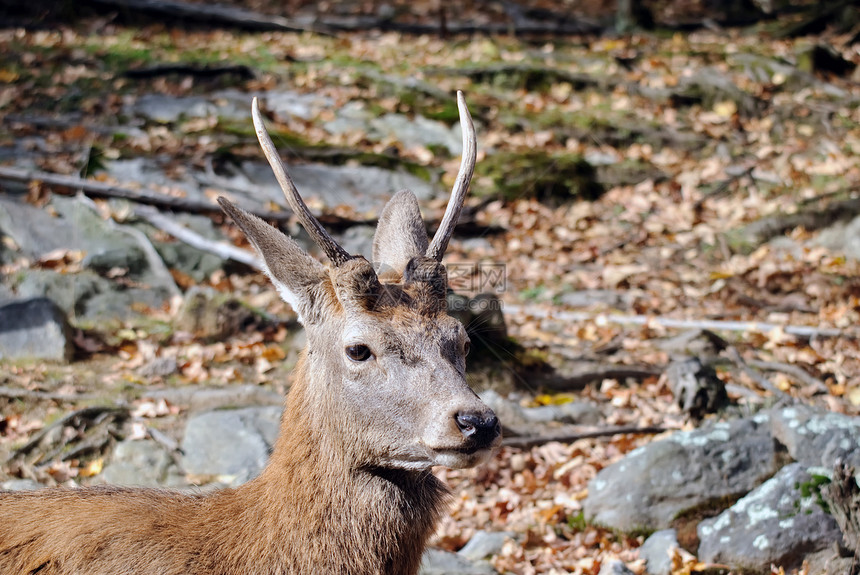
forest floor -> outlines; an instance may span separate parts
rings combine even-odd
[[[509,37],[439,37],[373,33],[326,35],[174,29],[154,23],[132,28],[93,18],[51,30],[0,29],[0,147],[13,148],[16,141],[39,133],[45,138],[36,163],[40,169],[61,174],[86,174],[110,159],[168,154],[177,173],[222,154],[256,159],[259,155],[249,127],[187,120],[167,126],[148,124],[132,139],[95,128],[114,125],[129,104],[143,94],[198,95],[229,87],[252,93],[287,88],[329,98],[332,111],[358,101],[378,114],[399,113],[456,123],[451,94],[464,90],[479,130],[478,166],[469,203],[479,224],[495,229],[480,240],[454,238],[447,261],[503,263],[506,280],[503,299],[509,336],[538,358],[588,357],[610,366],[651,366],[660,374],[672,358],[656,343],[684,331],[667,323],[676,320],[715,330],[749,365],[770,365],[757,372],[773,389],[729,358],[715,364],[719,377],[766,400],[781,392],[843,414],[860,414],[860,263],[824,235],[860,211],[860,89],[855,72],[822,68],[810,50],[825,45],[845,64],[860,64],[857,47],[838,34],[792,40],[770,39],[762,29],[608,38],[555,38],[535,42]],[[469,471],[439,471],[456,493],[452,513],[440,528],[437,545],[456,551],[480,528],[518,533],[495,559],[496,568],[514,573],[597,573],[603,562],[617,556],[639,574],[644,568],[635,553],[643,538],[617,534],[586,523],[578,510],[594,473],[654,436],[625,435],[524,449],[504,448],[488,466]],[[85,330],[78,360],[69,365],[5,364],[0,379],[5,387],[66,394],[121,393],[132,384],[140,417],[156,419],[168,413],[139,392],[148,384],[135,371],[146,357],[169,352],[183,360],[173,385],[232,384],[244,379],[239,367],[280,360],[278,333],[240,334],[218,343],[169,339],[141,319]],[[599,380],[561,393],[544,389],[520,367],[512,378],[520,397],[532,404],[587,398],[612,408],[606,424],[693,427],[675,404],[664,376]],[[323,128],[333,111],[312,118],[274,117],[281,150],[339,147],[386,155],[439,173],[444,188],[452,184],[460,158],[424,146],[402,147],[391,141],[371,141],[359,130],[332,135]],[[35,399],[0,402],[0,443],[9,450],[67,411],[93,401]],[[266,280],[245,270],[209,277],[203,283],[253,300]],[[187,73],[128,75],[128,71],[170,64],[196,69],[228,64],[246,66],[252,77]],[[91,464],[66,463],[54,473],[58,482],[99,473]],[[575,307],[569,294],[602,289],[616,302]],[[284,391],[284,370],[260,368],[252,382]],[[5,276],[33,265],[74,265],[64,258],[52,263],[19,261],[3,267]],[[678,558],[677,574],[701,567],[692,555]],[[320,207],[345,218],[358,217],[346,204]],[[437,219],[445,204],[443,199],[421,209]],[[171,309],[149,310],[153,320],[169,321]],[[44,202],[48,189],[32,186],[32,202]],[[290,313],[284,304],[268,302],[275,316]],[[794,335],[798,325],[814,329],[811,335]]]

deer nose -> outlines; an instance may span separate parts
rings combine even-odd
[[[491,444],[500,434],[500,427],[499,420],[491,410],[490,412],[458,412],[455,416],[455,420],[458,427],[462,434],[467,438],[482,446]]]

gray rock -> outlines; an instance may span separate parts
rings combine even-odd
[[[177,270],[187,275],[197,282],[201,282],[209,277],[217,270],[222,268],[225,263],[223,259],[213,254],[204,252],[181,241],[164,242],[153,238],[158,234],[151,233],[150,240],[168,268]],[[188,214],[173,214],[171,218],[204,238],[214,241],[225,241],[224,237],[214,226],[211,219],[207,217]],[[155,229],[147,226],[150,231]]]
[[[261,96],[265,101],[267,109],[283,117],[292,116],[306,120],[310,120],[319,115],[320,111],[329,110],[334,106],[333,100],[328,97],[313,93],[302,93],[291,91],[269,91]],[[248,104],[248,117],[250,117],[250,104]]]
[[[700,541],[698,557],[701,561],[726,564],[739,570],[764,571],[773,563],[788,568],[799,567],[805,555],[823,549],[840,540],[841,533],[834,518],[822,509],[819,495],[813,488],[807,497],[802,493],[803,485],[810,485],[812,477],[803,464],[795,463],[786,466],[773,477],[751,492],[717,517],[700,522],[697,530]]]
[[[188,420],[182,445],[184,455],[182,465],[186,472],[193,475],[214,476],[234,487],[256,476],[265,466],[278,432],[282,407],[259,407],[209,412],[192,417]]]
[[[63,311],[52,301],[46,298],[35,298],[10,302],[0,306],[0,359],[39,359],[62,362],[68,361],[74,353],[71,328]]]
[[[844,575],[850,573],[852,568],[855,564],[855,559],[850,552],[844,556],[835,545],[831,547],[805,556],[805,562],[808,567],[806,573],[817,575]]]
[[[635,575],[621,560],[614,559],[602,564],[598,575]]]
[[[667,528],[676,515],[712,500],[745,494],[775,473],[778,469],[777,456],[770,433],[767,413],[752,418],[714,424],[699,430],[677,433],[664,440],[654,442],[633,451],[620,461],[601,470],[589,484],[588,496],[583,504],[588,521],[626,532]]]
[[[10,287],[21,296],[45,295],[53,298],[68,313],[87,317],[126,316],[132,313],[133,305],[160,306],[164,300],[177,290],[172,278],[148,242],[138,230],[102,220],[87,199],[54,196],[50,206],[57,215],[53,216],[46,210],[11,200],[0,198],[0,230],[12,239],[18,247],[16,254],[37,260],[54,251],[79,250],[85,254],[82,263],[87,269],[77,274],[61,274],[48,270],[29,270]],[[136,287],[127,287],[99,276],[119,269]]]
[[[169,357],[155,357],[144,364],[135,371],[141,377],[146,379],[153,378],[164,378],[178,372],[179,368],[178,363],[175,358]]]
[[[773,411],[771,417],[772,434],[776,440],[785,445],[791,458],[808,466],[819,466],[832,469],[838,458],[860,470],[860,417],[852,417],[828,411],[819,411],[807,406],[798,405]]]
[[[13,479],[0,483],[0,489],[11,491],[23,491],[40,489],[44,487],[42,484],[30,479]]]
[[[497,572],[490,564],[482,561],[474,562],[468,560],[457,553],[453,553],[437,549],[431,548],[425,551],[418,575],[495,575]]]
[[[639,549],[639,558],[646,560],[646,572],[650,575],[671,575],[672,567],[672,562],[671,558],[674,550],[679,548],[679,544],[677,540],[677,531],[674,529],[666,529],[655,532],[648,537]]]
[[[199,186],[191,177],[176,178],[165,175],[164,165],[173,159],[165,157],[152,158],[147,156],[127,159],[115,160],[104,163],[105,172],[113,178],[120,182],[133,182],[146,188],[155,189],[165,188],[181,190],[190,199],[200,201],[207,200]]]
[[[50,270],[29,269],[23,272],[12,289],[22,298],[46,297],[54,301],[68,315],[77,319],[89,319],[93,320],[108,317],[128,317],[142,306],[154,308],[160,307],[166,296],[167,291],[133,287],[125,288],[88,270],[73,274],[65,274]]]
[[[13,292],[6,286],[0,283],[0,304],[6,303],[11,300],[15,299]]]
[[[25,298],[46,297],[52,300],[70,317],[78,317],[85,316],[90,300],[110,291],[112,286],[110,281],[99,276],[94,272],[86,270],[73,274],[64,274],[52,270],[30,269],[21,273],[12,287],[19,297]]]
[[[860,260],[860,217],[856,217],[848,223],[838,222],[821,231],[814,243],[825,247],[836,252],[840,252],[849,258]]]
[[[443,123],[420,116],[412,118],[399,114],[387,114],[370,120],[370,125],[376,133],[372,137],[382,140],[389,138],[393,138],[400,142],[406,149],[422,146],[426,147],[435,146],[441,146],[445,148],[453,155],[458,155],[462,153],[462,139],[459,126],[450,127]]]
[[[122,485],[155,487],[163,484],[167,477],[168,468],[172,465],[172,459],[162,446],[151,440],[127,440],[118,443],[115,448],[110,462],[99,477],[103,482],[113,484]]]
[[[336,117],[332,121],[326,122],[323,126],[325,130],[332,134],[341,134],[349,132],[360,132],[364,133],[368,132],[369,122],[373,116],[366,108],[364,102],[358,101],[350,101],[336,111]]]
[[[146,94],[137,98],[131,109],[132,113],[154,122],[166,124],[176,122],[183,119],[207,117],[216,114],[216,107],[205,98],[199,96],[177,97],[161,94]]]
[[[458,553],[462,556],[471,561],[476,561],[489,558],[490,556],[500,554],[506,540],[514,538],[514,534],[510,532],[494,532],[478,530]]]

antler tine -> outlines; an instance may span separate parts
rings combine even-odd
[[[258,101],[255,96],[252,103],[252,117],[258,139],[264,153],[284,193],[286,200],[308,233],[336,267],[351,259],[351,255],[330,236],[310,211],[302,199],[295,185],[289,176],[265,127],[262,116],[259,110]]]
[[[426,256],[437,261],[441,261],[463,207],[469,184],[473,174],[476,162],[477,142],[474,125],[466,104],[462,91],[457,91],[457,101],[463,138],[463,148],[461,164],[445,213],[439,227],[427,249]]]

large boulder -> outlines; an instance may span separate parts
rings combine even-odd
[[[821,483],[799,462],[784,467],[773,477],[741,499],[717,517],[703,521],[697,528],[700,541],[698,557],[701,561],[724,564],[740,570],[767,571],[772,563],[786,568],[799,567],[806,555],[823,549],[839,541],[841,534],[835,519],[825,511],[826,506],[820,493]]]
[[[753,418],[717,423],[699,430],[677,433],[663,440],[653,442],[635,450],[620,461],[601,470],[589,484],[588,496],[583,504],[588,521],[626,532],[651,531],[669,527],[673,519],[685,511],[697,508],[710,502],[744,495],[770,477],[779,469],[778,457],[770,431],[768,414],[759,414]]]

